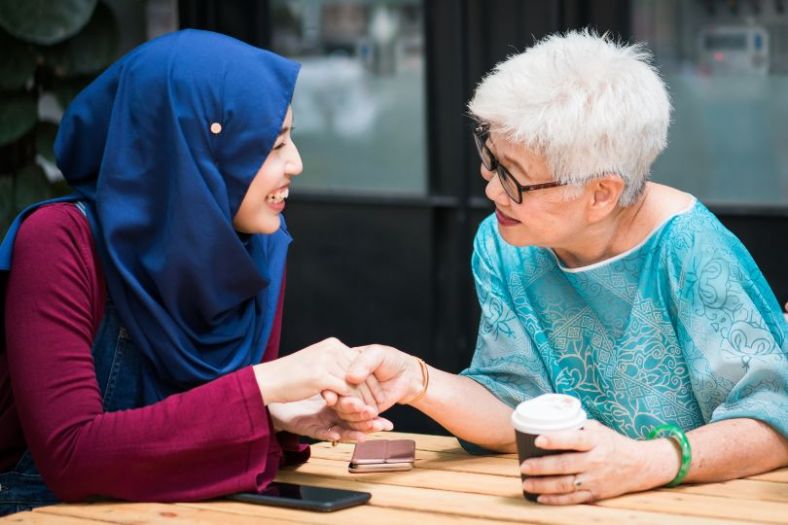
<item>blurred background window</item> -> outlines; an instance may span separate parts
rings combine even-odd
[[[425,194],[427,185],[426,164],[423,12],[420,1],[406,0],[362,1],[322,0],[273,0],[271,4],[271,49],[300,62],[302,66],[293,100],[295,137],[305,165],[305,175],[297,181],[300,189],[359,194],[380,192],[415,195]]]
[[[632,41],[644,41],[655,54],[656,64],[669,87],[675,110],[669,136],[669,147],[658,159],[653,170],[653,180],[672,185],[694,194],[708,204],[765,205],[785,205],[788,201],[788,48],[788,11],[783,0],[739,1],[633,0],[632,5]]]

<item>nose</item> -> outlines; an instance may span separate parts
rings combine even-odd
[[[481,176],[484,180],[489,182],[491,178],[493,178],[495,174],[495,173],[489,170],[485,167],[484,163],[480,162],[480,172]]]
[[[499,179],[494,172],[487,170],[482,163],[480,170],[482,177],[487,183],[485,186],[485,196],[494,203],[504,206],[510,204],[509,198],[504,191]]]
[[[301,157],[297,147],[296,147],[295,143],[291,141],[291,151],[286,162],[285,171],[288,175],[296,176],[302,173],[303,169],[303,165]]]

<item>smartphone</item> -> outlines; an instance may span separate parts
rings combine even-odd
[[[242,502],[285,507],[305,510],[327,512],[334,511],[366,503],[370,500],[372,494],[365,492],[277,482],[272,482],[264,493],[238,493],[227,496],[227,499]]]
[[[380,472],[401,471],[407,471],[412,469],[413,463],[384,463],[362,464],[355,464],[351,463],[348,468],[349,472],[354,473]]]
[[[411,469],[415,460],[415,444],[413,440],[401,439],[403,440],[371,440],[356,444],[349,466],[349,472],[353,473],[376,472],[405,471]]]

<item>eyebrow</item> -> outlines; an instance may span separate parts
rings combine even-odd
[[[524,167],[514,158],[505,154],[499,158],[497,154],[496,157],[499,161],[502,159],[508,163],[509,165],[513,164],[514,166],[523,176],[528,177],[529,175],[528,171],[524,169]],[[511,171],[508,168],[506,169]]]
[[[279,132],[277,136],[277,137],[281,136],[291,130],[293,128],[290,126],[286,127],[283,127]]]
[[[514,166],[523,176],[528,177],[528,171],[513,157],[507,155],[503,155],[503,160],[505,160],[507,164],[514,164]]]

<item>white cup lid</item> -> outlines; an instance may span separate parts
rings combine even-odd
[[[580,429],[587,420],[586,414],[577,398],[562,394],[545,394],[523,402],[518,405],[512,414],[511,419],[513,427],[521,432],[532,434],[540,434],[546,432]]]

